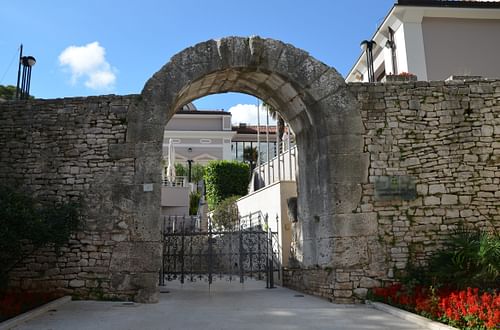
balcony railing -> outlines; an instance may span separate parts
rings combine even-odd
[[[252,178],[253,178],[250,189],[250,192],[264,187],[279,181],[296,181],[297,165],[297,147],[293,146],[288,150],[279,154],[268,162],[256,167],[253,172]]]
[[[187,187],[188,185],[188,178],[185,176],[177,176],[176,175],[175,180],[172,181],[165,178],[163,180],[163,186],[174,187]]]

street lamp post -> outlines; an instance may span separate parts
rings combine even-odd
[[[368,73],[368,81],[370,82],[374,82],[375,80],[374,69],[373,64],[374,66],[373,59],[373,48],[376,44],[376,42],[372,40],[363,40],[360,45],[362,50],[366,52],[367,69]]]
[[[188,164],[188,182],[191,183],[192,179],[192,166],[193,160],[191,159],[189,159],[187,160]],[[191,158],[192,149],[190,146],[188,149],[189,158]]]
[[[32,56],[22,56],[23,47],[22,43],[20,47],[20,52],[18,72],[16,92],[16,99],[29,99],[29,94],[31,79],[31,71],[37,60]],[[20,71],[22,67],[22,72]],[[19,86],[21,82],[21,87]]]
[[[191,183],[192,179],[192,165],[193,161],[194,160],[190,159],[188,161],[187,159],[188,165],[188,182]]]

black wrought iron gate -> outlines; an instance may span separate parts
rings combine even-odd
[[[240,221],[231,228],[218,228],[209,222],[204,227],[196,217],[169,217],[164,219],[163,228],[163,250],[162,267],[160,273],[160,285],[165,285],[165,281],[178,280],[182,283],[200,281],[206,281],[210,286],[215,280],[238,281],[242,284],[248,277],[261,280],[266,279],[266,287],[274,288],[274,274],[279,264],[276,248],[277,232],[272,232],[267,223],[267,217],[258,216],[254,221]]]

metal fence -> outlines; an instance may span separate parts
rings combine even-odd
[[[215,280],[235,281],[244,282],[246,278],[266,279],[266,287],[270,288],[274,287],[274,275],[277,270],[279,275],[279,264],[277,253],[273,248],[277,246],[277,233],[270,230],[267,221],[267,217],[259,217],[252,222],[240,217],[237,222],[229,228],[216,227],[213,221],[209,221],[205,229],[197,217],[169,217],[164,219],[162,234],[163,238],[163,255],[159,281],[161,285],[165,285],[166,281],[178,280],[182,283],[200,281],[206,281],[210,286]]]

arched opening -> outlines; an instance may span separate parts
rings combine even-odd
[[[346,236],[346,228],[352,225],[363,226],[368,220],[355,213],[361,201],[361,184],[367,180],[368,157],[363,152],[362,135],[364,131],[359,111],[342,78],[335,70],[316,60],[307,53],[292,46],[272,39],[230,37],[200,43],[177,54],[147,82],[142,92],[140,101],[132,106],[128,114],[127,142],[136,146],[136,164],[135,183],[160,185],[163,134],[166,123],[180,108],[196,99],[207,95],[228,92],[242,92],[259,98],[277,109],[296,134],[298,153],[298,222],[295,227],[297,240],[297,259],[302,267],[342,267],[342,256],[336,255],[336,238]],[[135,192],[138,208],[135,241],[131,243],[130,250],[139,250],[154,247],[155,253],[149,253],[147,270],[160,269],[156,256],[159,252],[159,191],[154,189],[148,195],[142,189]],[[144,274],[136,300],[155,300],[157,273],[149,271]]]

